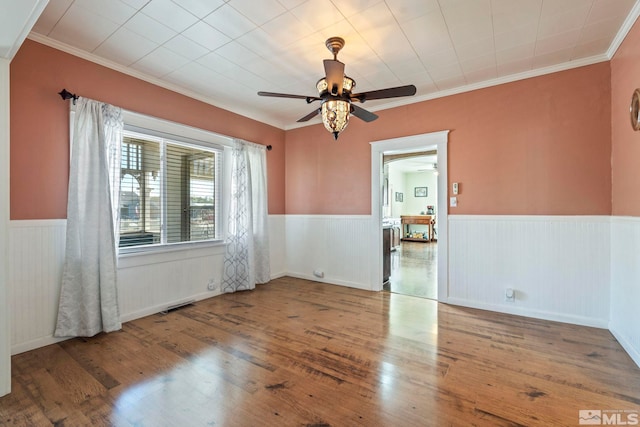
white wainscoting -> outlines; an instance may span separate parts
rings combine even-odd
[[[287,274],[291,276],[362,289],[372,290],[373,274],[372,270],[373,260],[370,259],[371,247],[374,243],[370,232],[371,228],[371,216],[343,215],[286,215],[286,246]],[[314,271],[324,272],[324,277],[318,277],[314,275]]]
[[[269,236],[270,262],[271,278],[273,279],[287,275],[286,264],[286,215],[269,215]]]
[[[449,295],[447,302],[454,304],[551,320],[604,328],[608,327],[609,313],[610,250],[610,216],[503,216],[449,215]],[[516,297],[515,302],[505,302],[505,288],[514,288]]]
[[[65,246],[66,220],[37,220],[33,221],[11,221],[9,232],[9,289],[11,336],[11,353],[15,354],[60,341],[53,337],[57,312]],[[152,254],[132,254],[121,256],[119,263],[118,289],[122,321],[128,321],[164,310],[169,306],[187,301],[208,298],[219,294],[224,251],[224,246],[218,246]],[[285,219],[282,215],[269,218],[272,276],[277,277],[285,274]],[[208,291],[208,283],[213,280],[216,286],[214,291]]]
[[[638,366],[640,366],[640,217],[612,217],[611,234],[611,285],[610,318],[609,329],[629,354]]]
[[[11,221],[9,232],[9,289],[12,354],[18,353],[49,344],[56,341],[52,336],[56,320],[64,256],[66,220],[35,220],[31,221]]]

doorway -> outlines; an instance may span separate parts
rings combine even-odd
[[[444,131],[380,141],[371,142],[371,155],[372,186],[371,190],[372,212],[371,235],[373,237],[371,257],[374,267],[372,289],[379,291],[383,289],[383,234],[382,230],[384,190],[385,184],[383,173],[383,155],[394,155],[421,152],[429,150],[437,150],[439,175],[437,181],[438,194],[437,199],[439,208],[436,213],[437,233],[437,240],[434,247],[437,251],[436,273],[437,277],[437,290],[436,299],[443,302],[447,300],[448,294],[448,286],[447,211],[447,181],[447,154],[448,130]]]
[[[391,236],[388,253],[383,255],[384,268],[383,289],[390,292],[437,300],[437,228],[436,213],[438,209],[438,191],[437,184],[439,173],[437,165],[437,150],[430,150],[413,153],[391,154],[383,153],[383,168],[384,182],[388,184],[388,196],[384,197],[382,209],[383,221],[383,237],[386,232]],[[386,245],[382,250],[387,251]]]

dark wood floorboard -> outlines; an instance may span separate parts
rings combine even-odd
[[[608,331],[444,305],[431,300],[383,292],[377,293],[283,277],[252,291],[215,297],[164,315],[158,314],[126,323],[121,331],[85,339],[74,339],[12,357],[12,393],[0,399],[0,425],[23,426],[410,426],[578,426],[579,409],[640,411],[640,371]]]

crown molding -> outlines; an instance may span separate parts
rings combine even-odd
[[[636,0],[636,2],[625,20],[623,24],[614,38],[607,51],[606,54],[609,60],[611,60],[624,40],[636,21],[640,15],[640,0]]]

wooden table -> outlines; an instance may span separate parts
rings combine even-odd
[[[405,241],[428,242],[433,240],[433,226],[432,222],[433,216],[431,215],[415,215],[413,216],[401,216],[401,221],[403,229],[403,235],[402,240]],[[417,238],[405,237],[409,232],[410,225],[424,225],[428,226],[428,233],[426,237],[421,239]]]

